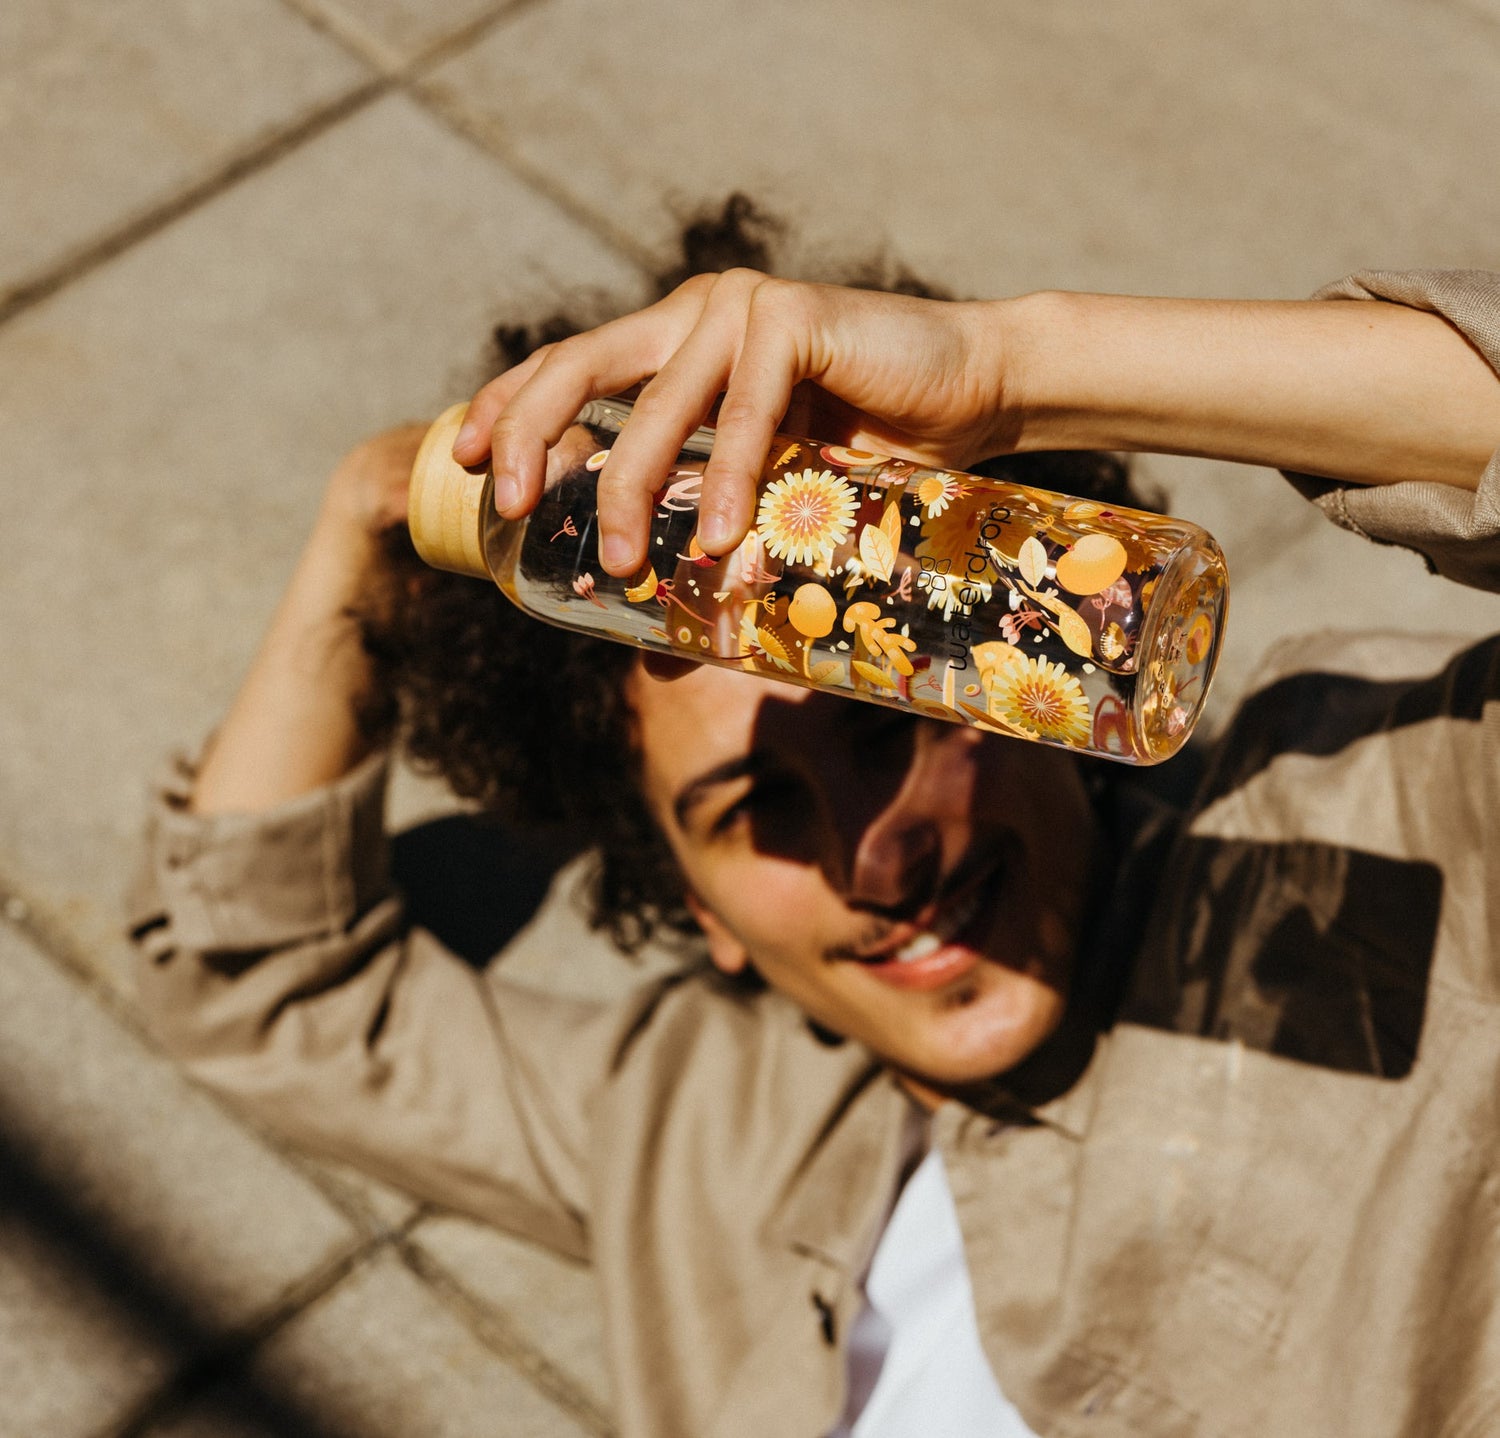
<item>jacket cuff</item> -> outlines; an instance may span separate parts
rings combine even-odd
[[[188,808],[197,766],[183,754],[167,763],[154,785],[144,853],[146,883],[154,893],[153,907],[168,919],[174,946],[209,952],[255,952],[343,931],[391,891],[388,842],[383,824],[389,757],[378,753],[335,782],[262,813],[199,815]]]
[[[1432,571],[1471,587],[1500,592],[1500,454],[1492,457],[1474,493],[1438,483],[1406,482],[1385,486],[1346,486],[1319,476],[1290,473],[1285,477],[1337,524],[1373,541],[1410,548],[1423,556]],[[1500,273],[1469,271],[1362,271],[1316,292],[1317,299],[1378,299],[1439,314],[1463,333],[1495,371],[1500,374]]]

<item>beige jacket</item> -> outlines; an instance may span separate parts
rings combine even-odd
[[[1425,680],[1386,679],[1409,658],[1394,641],[1352,642],[1338,662],[1364,678],[1321,672],[1310,652],[1248,701],[1221,744],[1204,791],[1164,859],[1147,856],[1152,912],[1132,963],[1107,924],[1096,974],[1128,974],[1117,1017],[1076,1081],[1031,1109],[1001,1088],[943,1108],[934,1121],[964,1232],[981,1334],[1002,1387],[1039,1434],[1096,1438],[1495,1438],[1500,1426],[1500,638],[1471,648]],[[388,882],[380,765],[375,763],[263,819],[194,819],[168,787],[150,825],[150,880],[139,915],[141,994],[162,1039],[197,1074],[287,1131],[428,1197],[594,1262],[600,1279],[619,1424],[624,1435],[766,1438],[823,1435],[841,1412],[845,1337],[859,1305],[859,1281],[899,1176],[907,1101],[857,1046],[825,1046],[778,997],[732,994],[699,971],[645,986],[624,1004],[563,1000],[472,969],[404,921]],[[1419,485],[1351,493],[1302,481],[1340,524],[1424,550],[1439,570],[1500,589],[1500,459],[1475,496]],[[1500,276],[1364,275],[1343,288],[1443,311],[1500,369]]]

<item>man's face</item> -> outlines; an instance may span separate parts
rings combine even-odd
[[[681,865],[715,964],[732,973],[749,965],[824,1027],[861,1042],[920,1085],[940,1087],[985,1079],[1016,1065],[1054,1031],[1063,1013],[1072,959],[1086,903],[1094,824],[1072,757],[1044,748],[704,665],[668,675],[642,665],[634,671],[628,693],[638,718],[646,796]]]

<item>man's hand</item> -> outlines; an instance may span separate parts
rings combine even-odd
[[[340,534],[345,542],[375,539],[384,532],[406,520],[407,492],[415,455],[427,428],[421,424],[408,424],[374,435],[354,448],[334,468],[326,488],[319,524],[330,527],[329,540]]]
[[[1054,293],[977,303],[950,303],[776,280],[743,270],[692,279],[654,306],[545,349],[478,391],[453,452],[467,466],[492,455],[498,508],[510,518],[528,513],[541,494],[546,454],[588,400],[642,384],[634,415],[599,477],[601,561],[613,575],[632,574],[644,560],[651,500],[687,435],[719,405],[716,441],[701,493],[700,542],[718,555],[737,545],[752,521],[755,484],[776,430],[957,468],[997,452],[1043,449],[1101,449],[1189,454],[1306,472],[1357,485],[1420,479],[1473,489],[1500,437],[1500,384],[1480,354],[1440,316],[1390,303],[1179,300]]]
[[[510,518],[531,511],[542,491],[546,454],[587,401],[643,384],[631,419],[599,477],[602,565],[617,576],[634,572],[645,557],[651,498],[688,435],[717,409],[717,436],[703,485],[698,537],[708,552],[720,555],[740,543],[753,518],[753,495],[776,430],[943,465],[961,465],[1008,446],[1005,370],[994,306],[956,303],[772,279],[751,270],[694,277],[655,305],[539,351],[477,392],[454,448],[455,459],[468,466],[492,456],[497,507]]]

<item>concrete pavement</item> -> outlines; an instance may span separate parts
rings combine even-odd
[[[1045,286],[1182,294],[1296,296],[1356,266],[1500,266],[1500,197],[1488,176],[1500,115],[1500,9],[1493,0],[1335,0],[1323,5],[982,0],[751,0],[507,0],[14,0],[0,12],[0,476],[6,544],[0,605],[0,1407],[0,1438],[122,1438],[126,1435],[573,1435],[607,1431],[608,1401],[587,1273],[283,1148],[195,1089],[149,1049],[132,1006],[121,909],[145,778],[167,747],[196,739],[223,709],[287,574],[331,463],[362,434],[468,392],[495,320],[541,313],[575,290],[635,299],[686,212],[744,188],[788,221],[795,269],[884,251],[958,293],[997,294]],[[1413,556],[1369,548],[1321,523],[1271,474],[1165,459],[1142,464],[1175,509],[1213,529],[1230,555],[1235,604],[1218,714],[1277,635],[1342,624],[1479,632],[1500,624],[1500,604],[1428,577]],[[443,806],[430,789],[404,781],[395,799],[398,824]]]

